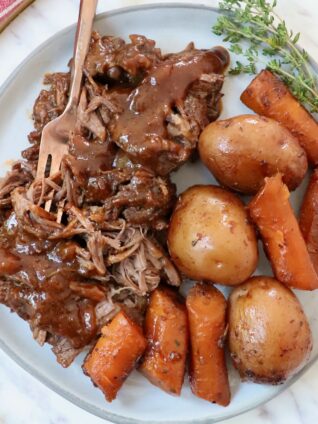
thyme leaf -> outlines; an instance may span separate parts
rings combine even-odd
[[[308,53],[297,46],[301,33],[295,33],[287,27],[285,21],[276,13],[275,8],[277,4],[277,0],[220,0],[219,6],[222,13],[213,27],[213,31],[216,35],[223,36],[223,40],[230,43],[230,51],[245,58],[245,61],[236,61],[235,65],[228,72],[234,76],[242,73],[255,74],[259,71],[259,64],[280,77],[284,81],[296,98],[312,112],[318,112],[318,78],[317,73],[310,62]]]

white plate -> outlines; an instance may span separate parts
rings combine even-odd
[[[16,362],[49,387],[74,403],[92,413],[117,423],[209,423],[228,418],[253,408],[278,394],[287,385],[276,387],[240,382],[234,370],[230,369],[232,393],[232,403],[226,408],[208,403],[193,396],[186,381],[180,398],[169,396],[153,386],[136,371],[130,376],[114,403],[108,404],[99,390],[94,388],[89,378],[84,376],[81,369],[83,355],[68,369],[64,369],[56,363],[55,357],[48,346],[41,348],[33,340],[27,324],[9,311],[4,306],[0,306],[0,345]],[[19,157],[20,151],[27,146],[27,135],[33,126],[30,117],[34,101],[41,88],[41,81],[46,72],[66,70],[66,64],[71,56],[75,29],[73,26],[58,33],[33,52],[4,85],[0,93],[0,156],[2,164],[0,170],[3,175],[7,168],[5,161]],[[157,41],[157,45],[164,51],[177,51],[183,49],[189,41],[194,41],[199,48],[206,48],[222,43],[220,39],[212,34],[211,28],[217,17],[217,11],[203,6],[197,6],[177,4],[166,4],[124,9],[100,15],[96,19],[95,28],[103,34],[117,35],[125,38],[132,33],[140,33]],[[222,118],[248,112],[239,99],[239,95],[249,82],[249,77],[229,78],[224,85],[224,97]],[[199,164],[185,165],[174,177],[180,191],[187,187],[196,183],[214,183],[213,177]],[[317,314],[318,292],[311,293],[298,293],[310,321],[314,336],[314,348],[311,358],[312,363],[318,352],[318,331]],[[262,253],[258,273],[272,274],[270,268]],[[302,188],[293,197],[296,205],[301,200]]]

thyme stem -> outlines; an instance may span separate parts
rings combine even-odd
[[[294,35],[292,31],[287,28],[285,22],[275,11],[276,0],[223,0],[218,3],[223,14],[218,19],[213,28],[214,33],[223,36],[224,41],[228,41],[232,44],[229,50],[245,58],[245,64],[237,60],[235,67],[230,70],[231,74],[249,73],[254,74],[259,71],[258,66],[264,62],[262,56],[266,58],[265,67],[279,76],[287,85],[296,98],[313,112],[318,112],[318,92],[317,73],[310,63],[308,53],[297,46],[300,34]]]

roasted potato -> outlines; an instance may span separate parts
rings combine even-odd
[[[83,366],[84,373],[90,377],[94,384],[102,390],[106,398],[106,400],[110,402],[116,398],[117,393],[145,350],[147,345],[147,341],[143,335],[141,327],[134,322],[124,311],[120,311],[109,324],[103,327],[101,336],[92,350],[85,359]]]
[[[277,176],[266,178],[264,187],[249,204],[249,209],[251,217],[259,229],[260,233],[262,237],[265,249],[270,259],[273,270],[277,279],[288,286],[304,290],[312,290],[318,288],[318,277],[311,261],[295,215],[289,201],[289,192],[287,186],[283,184],[281,177],[278,173]]]
[[[226,317],[227,302],[221,292],[211,285],[206,283],[197,283],[189,292],[186,302],[189,317],[191,348],[189,375],[191,390],[197,396],[211,402],[219,404],[226,407],[230,401],[230,391],[224,351],[224,342],[227,328]]]
[[[197,185],[190,188],[180,195],[171,219],[168,234],[168,245],[170,254],[174,262],[181,272],[195,280],[209,280],[219,284],[232,285],[239,284],[248,278],[256,268],[258,257],[256,237],[253,226],[249,223],[247,214],[241,201],[236,195],[216,186]]]
[[[274,120],[256,115],[242,115],[233,118],[214,122],[208,125],[201,134],[199,141],[199,152],[202,161],[221,184],[231,189],[248,194],[256,193],[263,185],[265,177],[274,175],[278,172],[282,173],[283,180],[290,190],[294,190],[301,182],[305,175],[308,167],[306,154],[296,139],[289,131]]]
[[[308,357],[312,348],[312,335],[307,319],[300,303],[292,291],[273,278],[267,277],[254,277],[234,289],[229,298],[229,327],[228,340],[231,357],[243,380],[251,380],[258,383],[280,384],[299,370]]]
[[[179,297],[177,293],[170,289],[159,287],[151,295],[150,300],[145,319],[144,327],[148,345],[139,370],[147,377],[150,382],[169,393],[179,396],[183,384],[188,347],[189,338],[188,321],[186,307]]]
[[[318,169],[316,169],[312,175],[305,194],[301,208],[300,214],[300,218],[299,223],[302,234],[306,243],[308,252],[316,272],[318,274]]]
[[[279,122],[289,130],[297,139],[306,152],[310,162],[314,164],[318,164],[318,124],[313,117],[297,100],[282,81],[268,70],[263,70],[257,75],[241,95],[241,99],[244,104],[258,114],[271,118]]]

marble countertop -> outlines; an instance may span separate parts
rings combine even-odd
[[[106,422],[80,409],[62,398],[44,386],[23,370],[0,350],[0,424],[73,424],[78,423],[97,424]],[[59,30],[76,21],[77,17],[78,0],[38,0],[18,17],[0,36],[0,50],[1,54],[0,71],[0,86],[9,75],[34,48]],[[318,362],[309,370],[291,387],[276,398],[265,405],[241,416],[224,422],[226,424],[242,424],[248,422],[255,424],[313,424],[318,423]],[[318,59],[318,9],[317,0],[278,0],[278,9],[295,32],[300,30],[302,34],[302,44],[314,58]],[[152,1],[142,0],[99,0],[98,12],[130,5],[159,2],[159,0]],[[198,2],[215,5],[216,1],[201,1]]]

